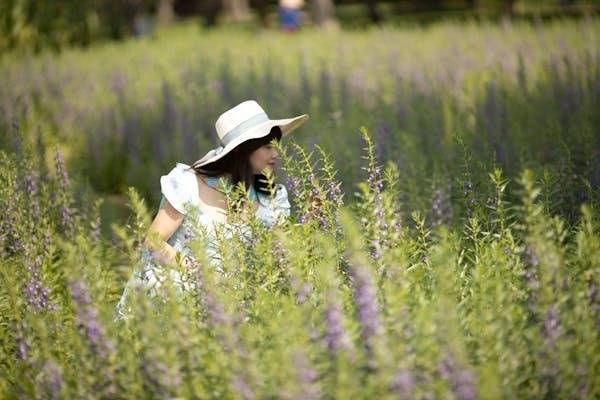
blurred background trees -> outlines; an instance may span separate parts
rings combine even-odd
[[[199,18],[204,26],[209,27],[222,23],[246,23],[269,27],[277,26],[277,14],[278,0],[43,0],[1,0],[0,5],[0,51],[21,47],[37,51],[46,47],[57,49],[65,45],[86,45],[98,39],[118,39],[129,36],[151,34],[157,25],[167,25],[180,18]],[[421,22],[446,16],[459,17],[480,17],[493,18],[505,15],[515,16],[550,15],[581,15],[587,12],[597,13],[600,7],[600,1],[595,0],[369,0],[308,0],[303,11],[309,24],[324,26],[341,24],[344,28],[358,25],[358,21],[369,23]]]

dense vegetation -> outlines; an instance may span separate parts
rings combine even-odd
[[[0,69],[0,195],[0,391],[1,398],[532,398],[598,398],[600,394],[600,215],[598,207],[600,132],[599,110],[600,85],[599,20],[559,22],[545,26],[441,24],[426,30],[374,30],[363,33],[309,33],[283,39],[268,32],[255,37],[233,31],[198,36],[189,29],[176,30],[155,41],[144,40],[31,58],[4,57]],[[158,202],[158,178],[178,161],[191,162],[214,146],[213,122],[222,111],[246,98],[255,98],[273,119],[307,112],[312,118],[280,147],[282,163],[278,176],[287,186],[293,206],[291,219],[270,231],[255,223],[250,247],[239,239],[223,242],[224,275],[206,267],[201,237],[192,244],[198,264],[186,271],[195,288],[178,296],[166,282],[163,296],[150,299],[141,291],[134,296],[132,317],[114,322],[114,307],[140,256],[140,243]],[[101,215],[103,195],[125,193],[132,213],[127,219],[105,220]]]

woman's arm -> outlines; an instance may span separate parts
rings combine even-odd
[[[152,252],[159,262],[166,264],[175,261],[176,252],[174,248],[166,242],[178,228],[183,221],[184,215],[175,209],[166,198],[150,226],[145,240],[145,244]],[[154,241],[158,238],[158,244]]]

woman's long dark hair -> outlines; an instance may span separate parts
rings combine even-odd
[[[222,158],[214,162],[199,167],[193,168],[197,173],[208,176],[215,177],[228,172],[231,176],[230,183],[235,186],[242,181],[247,192],[252,185],[256,191],[268,195],[273,194],[273,188],[268,186],[265,174],[254,174],[250,162],[249,158],[252,152],[264,145],[269,143],[274,139],[279,142],[282,136],[282,132],[280,126],[274,126],[271,130],[269,134],[263,137],[247,140],[237,146]]]

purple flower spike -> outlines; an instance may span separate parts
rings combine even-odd
[[[97,309],[93,306],[90,294],[86,284],[82,280],[77,280],[70,284],[71,295],[76,306],[76,323],[78,327],[84,331],[93,352],[98,356],[105,359],[114,351],[114,344],[104,336],[103,328],[98,319],[98,314]]]
[[[351,343],[343,324],[343,314],[339,302],[334,300],[329,302],[325,310],[325,323],[326,327],[325,344],[328,351],[331,357],[334,358],[340,349],[351,350]]]
[[[23,336],[19,335],[16,339],[17,349],[17,355],[19,360],[24,361],[28,360],[29,356],[29,346]]]
[[[414,375],[408,370],[399,369],[395,374],[392,381],[391,386],[391,390],[397,395],[399,399],[404,400],[413,398],[413,393],[415,385]]]
[[[371,342],[380,332],[382,328],[380,322],[379,309],[376,297],[376,293],[367,270],[362,266],[352,266],[349,270],[350,275],[354,282],[354,297],[358,312],[358,317],[361,327],[361,336],[368,346]]]
[[[558,316],[556,305],[553,304],[548,311],[544,320],[544,324],[543,335],[547,345],[550,348],[554,348],[561,334],[561,329]]]
[[[70,182],[63,158],[58,150],[57,150],[54,157],[55,167],[57,177],[61,191],[62,198],[59,199],[61,208],[60,209],[60,218],[59,222],[62,230],[67,233],[72,232],[74,225],[74,212],[71,206],[71,202],[68,193],[70,186]]]
[[[246,381],[240,374],[236,374],[233,379],[233,385],[237,393],[242,399],[246,400],[250,400],[256,398],[254,391]]]
[[[441,225],[448,224],[452,219],[453,210],[452,209],[452,204],[450,200],[451,192],[451,185],[449,184],[444,187],[439,187],[435,189],[432,195],[431,208],[432,227],[437,227]]]
[[[318,379],[318,372],[311,367],[310,362],[304,353],[300,352],[296,352],[293,356],[293,361],[296,373],[299,390],[297,398],[298,399],[306,400],[317,399],[321,397],[321,392],[316,383]]]
[[[447,357],[438,364],[438,369],[443,379],[449,382],[452,388],[452,391],[459,400],[474,400],[477,396],[474,377],[471,371],[465,368],[459,369],[456,365],[452,357]]]
[[[44,364],[43,371],[43,383],[45,391],[49,399],[57,399],[60,397],[60,393],[64,383],[62,371],[62,368],[54,362],[50,360]]]
[[[7,204],[7,208],[2,220],[0,220],[0,244],[2,244],[2,250],[6,249],[8,255],[12,255],[21,253],[24,247],[21,233],[19,227],[20,227],[15,218],[19,212],[17,209],[17,203],[13,201],[9,201]]]
[[[341,207],[343,204],[343,194],[340,188],[340,183],[332,182],[330,182],[328,187],[327,190],[327,196],[328,200],[329,200],[338,207]]]
[[[23,292],[27,303],[30,308],[34,313],[38,313],[44,310],[49,310],[51,311],[56,309],[55,305],[49,302],[50,290],[46,287],[44,285],[41,278],[41,273],[42,257],[38,255],[36,256],[27,258],[27,270],[29,275],[29,279],[23,288]]]
[[[289,191],[293,198],[298,198],[300,195],[299,189],[300,187],[300,183],[298,178],[294,176],[289,176],[286,181],[286,185],[289,190]]]
[[[31,215],[35,221],[39,221],[41,218],[41,213],[39,201],[39,195],[38,182],[39,178],[35,170],[30,170],[26,175],[24,181],[24,191],[30,202]]]

